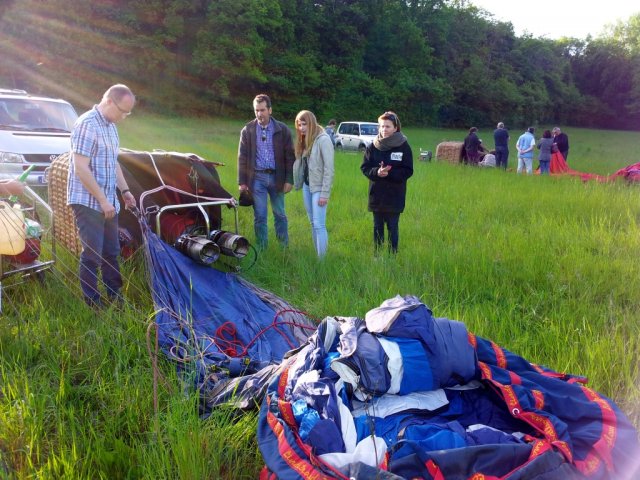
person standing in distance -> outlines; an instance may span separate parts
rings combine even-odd
[[[553,127],[552,134],[554,139],[553,143],[557,146],[557,151],[561,153],[565,161],[568,162],[567,157],[568,159],[569,147],[569,140],[567,134],[563,133],[559,127]]]
[[[479,160],[480,153],[479,153],[482,149],[481,141],[477,135],[478,129],[477,127],[470,127],[468,136],[464,138],[465,159],[464,163],[475,166],[478,164]]]
[[[550,175],[550,166],[552,151],[553,140],[551,131],[547,130],[544,130],[543,135],[539,142],[538,141],[537,148],[541,151],[539,152],[540,174],[543,175]]]
[[[333,144],[335,145],[336,125],[336,120],[334,119],[330,119],[325,129],[326,134],[329,136]]]
[[[266,94],[258,94],[253,101],[255,119],[245,125],[241,131],[238,152],[238,181],[240,193],[249,189],[253,194],[254,228],[258,248],[263,249],[268,246],[267,207],[267,197],[269,197],[273,213],[276,237],[283,246],[288,246],[288,222],[285,210],[284,195],[292,190],[293,182],[293,165],[295,158],[291,132],[285,124],[276,120],[272,116],[271,100]]]
[[[517,173],[519,174],[526,169],[526,174],[532,174],[532,170],[534,150],[536,143],[534,135],[535,130],[534,127],[529,127],[519,138],[517,142],[518,158],[518,162]]]
[[[295,152],[297,161],[294,165],[294,188],[303,190],[303,200],[312,229],[312,237],[318,258],[324,258],[328,247],[328,235],[326,225],[327,206],[334,177],[334,151],[333,144],[329,136],[317,122],[315,115],[307,110],[302,110],[297,115],[295,121],[296,135]]]
[[[82,246],[80,258],[79,276],[84,300],[88,305],[98,308],[104,306],[98,287],[98,270],[100,270],[108,301],[122,303],[120,291],[122,283],[118,262],[120,248],[118,236],[118,215],[120,208],[115,189],[119,189],[127,208],[135,207],[136,200],[129,190],[118,161],[119,139],[116,124],[129,116],[135,104],[135,97],[127,85],[117,84],[110,87],[104,94],[100,102],[77,119],[71,135],[71,146],[72,160],[69,166],[67,190],[67,203],[73,210]]]
[[[494,139],[495,151],[496,167],[500,167],[506,170],[508,165],[509,147],[508,148],[509,134],[503,122],[499,122],[496,129],[494,132]]]
[[[406,189],[406,183],[413,173],[413,160],[412,151],[405,136],[401,132],[401,125],[398,116],[393,112],[387,111],[378,118],[379,133],[372,143],[366,148],[361,166],[361,171],[369,180],[369,187],[368,208],[373,214],[374,226],[373,230],[374,244],[377,250],[381,247],[384,241],[384,229],[386,223],[389,240],[389,245],[391,253],[397,253],[399,238],[399,218],[405,207]]]

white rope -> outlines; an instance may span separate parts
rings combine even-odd
[[[160,173],[156,164],[153,156],[151,152],[145,152],[149,157],[151,160],[153,166],[159,179],[163,186],[165,186],[165,183]]]

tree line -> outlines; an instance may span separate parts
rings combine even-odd
[[[320,119],[373,119],[383,110],[396,110],[406,124],[448,127],[488,126],[502,119],[508,126],[548,123],[586,127],[640,130],[640,12],[598,38],[555,40],[515,35],[512,24],[500,21],[464,0],[103,0],[97,3],[74,0],[6,0],[0,6],[0,86],[64,97],[79,107],[90,106],[111,83],[124,82],[136,92],[142,105],[149,110],[194,115],[248,116],[251,98],[260,91],[271,95],[279,117],[291,118],[302,108],[314,110]]]

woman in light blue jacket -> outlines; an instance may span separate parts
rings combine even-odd
[[[296,189],[302,188],[305,207],[311,224],[313,241],[318,257],[322,258],[326,253],[328,245],[328,235],[326,227],[326,214],[334,173],[334,148],[333,143],[322,127],[318,124],[315,116],[311,111],[303,110],[297,114],[295,121],[296,135],[295,151],[296,159],[294,166],[294,185]]]

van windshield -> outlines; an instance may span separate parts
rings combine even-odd
[[[0,125],[7,126],[11,126],[21,130],[58,131],[70,132],[78,116],[71,104],[65,103],[42,100],[19,98],[2,98],[0,101]]]
[[[361,135],[367,135],[374,136],[378,134],[378,125],[376,124],[372,124],[368,125],[361,125]]]

